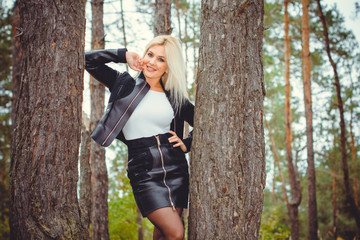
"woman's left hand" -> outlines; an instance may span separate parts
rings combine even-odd
[[[173,135],[174,136],[172,136],[168,139],[170,143],[176,142],[177,143],[172,146],[174,147],[180,147],[183,152],[186,152],[187,150],[187,149],[184,143],[183,142],[177,135],[174,131],[169,131],[169,133]]]
[[[137,53],[133,52],[128,52],[127,50],[126,55],[126,60],[129,67],[134,70],[139,72],[142,71],[143,67],[142,59]]]

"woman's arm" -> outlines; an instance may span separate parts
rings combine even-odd
[[[171,131],[167,132],[173,135],[168,139],[170,143],[176,143],[172,146],[175,147],[180,147],[182,151],[186,153],[190,151],[190,149],[192,141],[192,135],[193,131],[191,131],[187,137],[182,139],[178,136],[176,132],[169,130]],[[184,121],[188,122],[191,126],[193,126],[194,112],[194,105],[188,100],[187,99],[185,103],[181,108],[179,118],[180,121]]]
[[[106,63],[112,62],[119,63],[127,63],[126,59],[126,55],[127,49],[123,48],[121,49],[106,49],[89,51],[85,53],[85,68],[91,75],[110,89],[111,89],[115,80],[120,74],[119,72],[107,66]]]
[[[107,66],[106,63],[112,62],[117,63],[128,63],[130,68],[136,71],[142,71],[142,60],[138,54],[133,52],[128,52],[126,48],[119,49],[109,49],[95,50],[86,52],[85,57],[85,67],[88,72],[99,81],[101,82],[111,90],[114,82],[120,74],[119,72]]]
[[[186,100],[186,101],[182,108],[181,109],[180,114],[180,118],[187,122],[189,125],[193,127],[194,121],[194,105],[188,100]],[[193,129],[188,135],[187,137],[183,139],[183,142],[187,149],[186,152],[188,152],[190,151],[193,135]]]

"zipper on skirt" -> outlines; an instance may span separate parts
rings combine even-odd
[[[166,174],[167,174],[164,163],[163,156],[160,146],[160,140],[158,135],[155,136],[155,137],[157,141],[157,144],[160,155],[162,166],[164,173],[163,182],[166,187],[167,187],[169,195],[169,199],[172,207],[174,211],[176,210],[173,202],[171,196],[171,191],[170,187],[166,184]]]

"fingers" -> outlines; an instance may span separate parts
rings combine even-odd
[[[185,145],[182,140],[178,137],[176,133],[172,131],[170,131],[168,132],[174,136],[172,136],[169,138],[168,139],[170,143],[177,142],[172,146],[175,147],[180,147],[183,152],[186,152],[187,149]]]
[[[133,60],[130,64],[130,62],[128,63],[130,68],[136,71],[141,71],[143,69],[142,62],[142,58],[138,56],[135,58],[134,56],[135,60],[134,58]]]
[[[167,132],[173,135],[173,136],[177,136],[177,135],[174,131],[170,130]]]
[[[126,52],[126,59],[129,67],[135,71],[141,71],[143,68],[143,63],[142,59],[137,53],[133,52]]]
[[[179,138],[175,132],[171,131],[168,132],[173,135],[174,136],[172,136],[169,138],[168,139],[170,143],[175,142],[182,142],[180,138]]]

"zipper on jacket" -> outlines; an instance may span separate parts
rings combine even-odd
[[[171,197],[171,191],[170,187],[166,184],[166,172],[167,174],[164,164],[163,156],[160,146],[160,140],[158,135],[155,136],[155,137],[157,141],[158,149],[159,151],[162,164],[162,166],[164,173],[163,182],[166,187],[167,187],[169,195],[169,199],[172,207],[175,212],[176,210]]]
[[[144,84],[144,85],[140,90],[135,96],[130,103],[120,118],[116,124],[113,128],[112,130],[105,139],[103,143],[101,144],[104,145],[111,135],[115,130],[117,126],[118,126],[122,119],[125,115],[131,106],[132,104],[138,96],[143,90],[145,88],[146,84]]]

